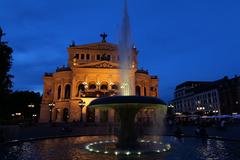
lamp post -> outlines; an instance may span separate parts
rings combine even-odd
[[[197,107],[197,111],[201,114],[203,114],[205,109],[205,107]]]
[[[32,118],[33,120],[32,116],[33,110],[35,106],[34,107],[34,103],[33,105],[32,103],[28,105],[29,111],[30,112],[29,115],[30,115],[29,117],[31,120],[31,124],[32,122]]]
[[[220,112],[218,110],[214,110],[212,111],[214,115],[216,115]]]
[[[79,101],[80,113],[80,123],[84,122],[83,121],[82,112],[82,110],[86,103],[82,100]]]
[[[167,114],[169,115],[173,115],[174,106],[171,104],[167,106]]]
[[[172,108],[173,108],[175,107],[171,104],[167,107]]]
[[[53,102],[48,104],[49,108],[50,115],[49,120],[50,123],[52,123],[52,110],[55,106],[55,103]]]
[[[196,107],[197,113],[198,114],[202,116],[204,113],[205,107],[203,106],[202,105],[200,100],[199,99],[196,103],[197,107],[196,105],[197,109]]]
[[[32,111],[34,108],[35,107],[34,104],[29,104],[28,107],[31,112],[30,113],[31,116],[32,112]]]

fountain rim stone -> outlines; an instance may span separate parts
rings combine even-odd
[[[88,106],[89,106],[92,108],[103,108],[101,109],[107,108],[105,109],[113,107],[114,108],[119,108],[123,106],[127,106],[133,108],[137,107],[137,108],[141,107],[148,108],[153,108],[166,107],[166,103],[160,99],[156,97],[144,96],[108,96],[110,97],[105,97],[96,99],[91,102]]]

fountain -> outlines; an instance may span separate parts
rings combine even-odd
[[[145,109],[149,108],[154,109],[162,109],[163,113],[165,109],[165,103],[160,99],[155,97],[139,96],[133,96],[135,91],[134,90],[135,83],[134,85],[135,78],[131,77],[131,72],[136,72],[136,69],[132,65],[133,61],[130,25],[127,6],[127,0],[125,0],[123,21],[121,29],[120,39],[119,44],[119,49],[121,77],[121,96],[115,96],[96,99],[89,104],[89,107],[96,108],[101,110],[114,109],[116,113],[120,120],[120,125],[119,132],[117,135],[118,141],[113,141],[116,145],[116,150],[120,150],[127,154],[134,152],[138,154],[144,152],[148,152],[153,150],[149,149],[143,149],[139,142],[145,142],[142,140],[138,141],[138,134],[135,129],[135,119],[136,115],[141,109]],[[94,149],[90,147],[94,144],[87,147],[87,148],[93,151]],[[164,148],[161,149],[165,150],[170,149],[170,147]],[[108,150],[103,153],[109,152]],[[99,152],[101,151],[95,150]],[[110,141],[106,142],[109,143]],[[159,150],[156,151],[160,152]],[[113,152],[116,153],[116,151]]]
[[[100,98],[93,101],[89,104],[89,107],[96,108],[101,110],[114,109],[120,120],[120,125],[119,132],[117,135],[118,141],[113,140],[105,142],[108,144],[112,142],[116,144],[116,148],[114,148],[111,152],[115,154],[116,152],[119,154],[123,153],[124,154],[128,154],[132,153],[139,154],[153,152],[159,152],[166,151],[170,149],[170,144],[164,144],[161,142],[151,141],[139,140],[138,135],[135,129],[135,117],[139,110],[148,108],[155,109],[162,109],[163,113],[165,109],[165,103],[160,99],[155,97],[139,96],[114,96],[110,97]],[[90,146],[94,146],[94,142],[87,146],[88,150],[97,152],[101,152],[98,148],[98,151]],[[154,148],[147,148],[141,144],[146,143],[154,145]],[[99,145],[100,144],[95,142],[95,145]],[[111,151],[106,151],[109,153]],[[101,151],[104,153],[105,151]]]
[[[145,137],[143,139],[139,137],[135,129],[135,124],[134,122],[136,114],[142,109],[160,109],[162,114],[164,114],[166,107],[163,101],[155,97],[138,96],[134,96],[135,88],[134,79],[131,75],[135,70],[131,63],[133,58],[131,54],[132,47],[129,18],[127,11],[127,3],[125,0],[125,5],[123,23],[121,30],[119,45],[119,51],[121,62],[121,95],[117,96],[101,98],[92,101],[89,106],[91,108],[96,108],[103,110],[114,109],[120,120],[120,128],[116,137],[109,139],[109,136],[101,136],[95,132],[88,132],[88,135],[76,137],[64,137],[60,138],[54,137],[39,138],[20,141],[13,141],[5,145],[0,145],[0,159],[26,159],[30,160],[35,159],[49,159],[53,160],[66,159],[66,160],[79,159],[83,160],[88,159],[124,160],[135,159],[141,160],[150,159],[164,159],[168,160],[177,159],[220,159],[240,159],[239,151],[240,145],[239,140],[237,141],[216,137],[210,137],[207,139],[200,139],[197,137],[184,137],[180,140],[171,136],[163,136],[161,137],[164,142],[158,141],[159,136],[155,135],[157,139],[151,138],[154,136]],[[169,154],[162,153],[171,150]],[[171,149],[172,145],[175,149]]]

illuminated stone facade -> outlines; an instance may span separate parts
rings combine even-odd
[[[55,106],[52,110],[52,122],[75,121],[79,121],[81,116],[81,109],[79,106],[79,101],[84,101],[85,105],[82,109],[83,122],[94,123],[104,123],[108,122],[112,123],[116,122],[117,118],[115,115],[113,110],[101,111],[97,109],[91,110],[87,106],[92,100],[99,97],[119,95],[121,87],[120,80],[120,59],[118,53],[118,49],[117,45],[103,41],[102,42],[84,45],[77,45],[73,44],[69,46],[68,51],[69,58],[68,59],[68,67],[57,68],[56,72],[52,73],[46,73],[44,77],[44,89],[41,107],[40,122],[49,122],[51,112],[49,106],[50,102],[55,104]],[[137,57],[138,53],[136,48],[132,48],[132,54],[133,54],[129,71],[131,79],[135,80],[134,94],[142,96],[158,96],[158,78],[155,76],[150,76],[147,71],[142,70],[138,70]],[[145,117],[146,121],[151,121],[152,114],[151,111],[144,111],[138,115]]]

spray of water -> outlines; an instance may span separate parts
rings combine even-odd
[[[127,0],[125,0],[124,7],[124,12],[122,22],[119,39],[119,55],[120,59],[121,77],[121,95],[127,96],[130,95],[134,95],[134,77],[132,73],[131,75],[132,70],[131,69],[131,65],[133,61],[132,43],[131,34],[130,20],[129,18],[128,11]]]
[[[135,94],[135,71],[132,67],[133,62],[133,58],[132,41],[131,34],[130,17],[129,19],[127,0],[124,0],[124,11],[123,16],[120,33],[119,40],[119,46],[118,44],[120,61],[121,83],[121,95],[126,96]],[[153,134],[155,135],[162,134],[164,130],[164,126],[163,121],[165,115],[165,111],[160,109],[155,112],[155,115],[152,115],[153,118],[155,123],[153,124],[152,133]],[[142,110],[139,114],[141,115]]]

